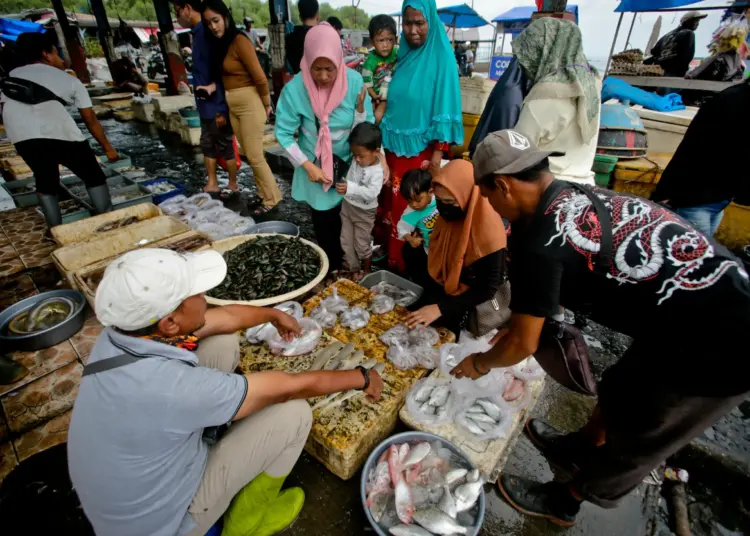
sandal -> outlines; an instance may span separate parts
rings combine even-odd
[[[255,216],[262,216],[267,214],[276,208],[276,206],[270,207],[267,205],[262,205],[258,208],[251,212]]]

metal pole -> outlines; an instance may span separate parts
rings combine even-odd
[[[504,54],[504,46],[506,35],[506,33],[503,28],[503,34],[501,42],[500,52],[500,56]]]
[[[637,13],[638,12],[634,12],[632,22],[631,20],[631,25],[629,29],[624,50],[628,50],[628,48],[633,29]]]
[[[110,68],[115,59],[113,40],[112,33],[104,4],[102,0],[90,0],[91,8],[94,13],[97,24],[97,32],[100,43],[102,47],[105,58]],[[115,80],[116,84],[121,81]]]
[[[52,0],[52,4],[55,11],[59,26],[62,31],[64,38],[65,47],[67,51],[72,68],[81,82],[86,83],[90,83],[90,76],[86,62],[86,55],[79,38],[78,32],[70,25],[61,0]]]
[[[268,28],[269,38],[269,45],[268,50],[271,57],[272,67],[272,88],[274,101],[277,101],[284,84],[285,64],[285,25],[290,19],[290,11],[289,6],[286,0],[269,0],[268,4],[270,15],[270,22]]]
[[[167,73],[167,91],[168,95],[176,95],[180,93],[181,84],[184,84],[182,89],[188,88],[187,83],[187,73],[183,61],[178,39],[173,27],[172,20],[171,2],[167,0],[153,0],[156,16],[160,31],[159,39]]]
[[[624,13],[621,13],[618,21],[614,37],[608,58],[606,66],[604,73],[604,76],[606,76],[609,70],[610,65],[620,28],[623,19]]]

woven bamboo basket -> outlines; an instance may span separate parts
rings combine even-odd
[[[321,265],[319,273],[312,281],[300,288],[290,292],[276,296],[259,300],[239,301],[223,300],[211,297],[207,295],[206,299],[209,304],[221,306],[235,304],[258,306],[268,306],[273,305],[294,299],[307,293],[323,280],[329,269],[329,262],[326,254],[319,246],[305,239],[299,238],[302,242],[315,250],[321,258]],[[295,238],[290,236],[276,233],[261,233],[263,234],[243,235],[228,238],[217,241],[212,244],[211,248],[223,254],[228,251],[250,240],[266,236],[277,236],[290,240]]]
[[[94,263],[79,269],[73,273],[73,278],[76,286],[85,296],[92,308],[94,307],[97,285],[108,265],[118,257],[114,256]],[[175,250],[182,252],[195,251],[211,244],[210,238],[197,231],[189,231],[184,233],[151,243],[145,246],[148,248],[163,248]],[[192,242],[198,242],[190,247],[186,245]]]
[[[62,247],[52,252],[52,259],[59,271],[72,285],[76,285],[73,274],[76,270],[108,258],[118,256],[126,252],[191,230],[189,226],[174,218],[166,216],[159,216],[129,226],[113,232],[106,236]]]
[[[135,216],[140,221],[129,224],[135,224],[145,220],[163,215],[162,210],[152,203],[143,203],[84,219],[69,224],[56,226],[51,229],[51,233],[56,242],[61,246],[65,246],[89,240],[108,236],[129,226],[122,227],[108,231],[99,232],[96,230],[109,223]]]

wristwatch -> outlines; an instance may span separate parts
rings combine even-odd
[[[356,369],[360,370],[365,380],[365,383],[363,387],[356,389],[363,391],[367,389],[368,388],[370,384],[369,369],[366,368],[362,366],[357,366]]]

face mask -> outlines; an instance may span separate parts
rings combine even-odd
[[[439,213],[442,218],[447,221],[452,222],[460,220],[464,218],[464,212],[459,206],[447,204],[439,200],[436,200],[436,206]]]

